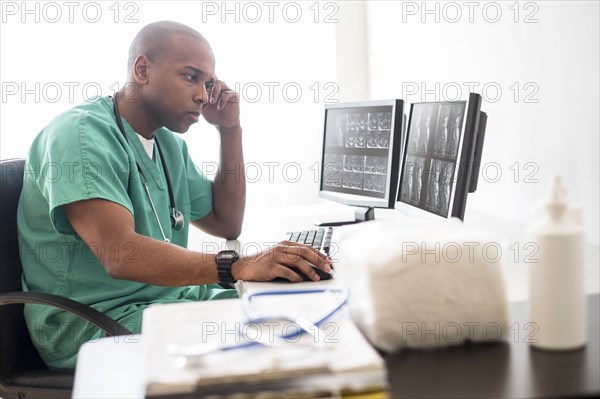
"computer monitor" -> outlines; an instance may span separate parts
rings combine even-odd
[[[388,100],[330,104],[325,105],[324,129],[320,177],[320,197],[348,205],[357,207],[354,220],[317,222],[318,225],[338,225],[352,223],[374,219],[374,208],[394,208],[396,199],[403,137],[403,100]]]
[[[469,193],[475,192],[477,188],[478,178],[480,170],[483,147],[485,136],[485,132],[487,124],[487,114],[481,110],[479,120],[477,137],[475,147],[472,167],[471,178],[469,186]]]
[[[396,208],[409,216],[457,217],[463,220],[468,193],[476,190],[486,124],[487,115],[481,111],[481,95],[471,92],[467,101],[446,101],[415,103],[411,105],[406,136],[406,148],[404,152]]]

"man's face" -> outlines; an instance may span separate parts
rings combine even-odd
[[[146,85],[140,86],[140,93],[144,106],[159,125],[167,127],[171,131],[182,133],[186,132],[192,124],[197,122],[201,114],[203,105],[208,101],[208,95],[215,79],[214,72],[215,65],[213,53],[210,48],[205,42],[186,35],[174,35],[171,47],[165,50],[163,55],[148,63],[148,80]]]

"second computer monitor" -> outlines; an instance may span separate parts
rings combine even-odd
[[[402,142],[403,120],[403,100],[384,100],[349,103],[328,104],[325,108],[325,117],[320,188],[320,196],[334,201],[353,206],[361,207],[365,213],[364,220],[371,219],[374,207],[393,208],[396,198]],[[362,219],[359,208],[356,215],[358,222]]]
[[[456,217],[463,219],[471,177],[475,146],[478,134],[481,102],[481,96],[472,92],[466,101],[448,101],[417,103],[411,105],[400,186],[396,208],[410,215],[423,215],[430,214],[445,218]]]

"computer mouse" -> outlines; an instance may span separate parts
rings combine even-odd
[[[311,266],[320,278],[320,280],[328,280],[332,278],[333,276],[332,274],[327,272],[320,269],[315,266]],[[302,281],[313,281],[306,274],[294,267],[289,268],[291,269],[302,277]],[[285,278],[281,277],[276,278],[271,281],[276,282],[291,282],[291,281]]]

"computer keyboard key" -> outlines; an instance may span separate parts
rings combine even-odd
[[[290,232],[286,233],[285,237],[288,241],[307,244],[311,246],[315,249],[329,256],[331,239],[333,232],[332,226],[327,228],[321,228],[310,230],[306,230],[299,232]]]
[[[309,231],[307,236],[304,242],[307,244],[312,245],[313,241],[314,242],[316,234],[316,230],[313,230]]]
[[[308,231],[302,231],[299,238],[297,242],[301,243],[305,243],[306,239],[308,235]]]

